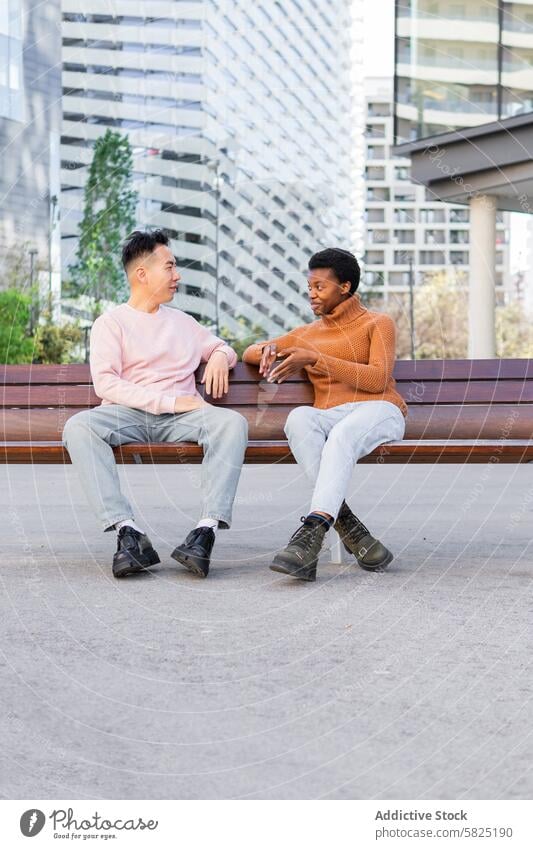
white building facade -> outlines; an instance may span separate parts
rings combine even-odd
[[[363,110],[356,111],[352,89],[351,32],[360,7],[349,0],[258,0],[252,4],[243,0],[63,0],[63,50],[62,227],[64,268],[74,261],[86,176],[95,140],[109,128],[128,135],[134,150],[134,185],[139,194],[138,224],[167,228],[183,279],[175,305],[237,336],[254,327],[272,335],[310,319],[307,303],[305,271],[310,254],[327,245],[358,246],[362,233],[357,231],[357,182],[354,139],[362,132]]]
[[[59,297],[59,231],[57,209],[59,194],[59,144],[61,121],[61,75],[57,60],[61,48],[60,31],[60,0],[43,3],[38,0],[3,0],[0,4],[0,150],[1,156],[0,183],[0,271],[6,255],[13,251],[22,251],[26,258],[30,252],[46,272],[42,272],[43,293],[54,307]]]
[[[410,160],[392,156],[394,140],[393,99],[393,78],[372,78],[365,81],[366,101],[366,158],[365,181],[366,188],[365,233],[365,285],[382,294],[386,303],[390,294],[406,292],[408,288],[411,262],[415,282],[419,282],[427,274],[445,270],[452,281],[458,273],[468,274],[470,259],[469,206],[439,202],[424,187],[410,181]],[[496,295],[501,301],[509,284],[509,262],[508,213],[498,212],[497,217],[496,262]]]

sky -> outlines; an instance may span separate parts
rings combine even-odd
[[[394,0],[364,0],[364,60],[365,76],[392,76],[394,72]]]

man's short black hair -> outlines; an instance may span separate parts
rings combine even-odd
[[[309,270],[323,268],[332,270],[341,284],[346,282],[350,282],[350,295],[353,295],[357,290],[360,280],[360,267],[356,258],[352,253],[346,250],[338,248],[328,248],[315,253],[311,257],[308,264]]]
[[[164,230],[156,229],[157,230],[146,231],[134,230],[127,238],[122,247],[122,262],[125,269],[134,260],[142,256],[153,252],[158,245],[169,245],[169,238]]]

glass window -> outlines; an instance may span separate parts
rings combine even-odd
[[[462,127],[469,127],[495,120],[498,116],[498,47],[499,37],[498,2],[491,0],[463,0],[459,2],[441,2],[400,0],[397,4],[396,83],[397,96],[395,110],[397,142],[422,138]]]
[[[401,181],[405,181],[410,179],[410,168],[407,166],[397,166],[394,170],[394,175],[395,179]]]
[[[463,230],[450,230],[450,242],[453,244],[468,244],[469,240],[469,232],[467,228]]]
[[[407,265],[411,262],[415,263],[414,262],[414,251],[408,250],[399,250],[394,252],[394,265]]]
[[[450,209],[449,218],[450,222],[457,223],[468,223],[469,219],[469,210],[464,208],[459,209]]]
[[[426,229],[424,236],[424,240],[425,244],[443,244],[445,241],[445,234],[444,230],[434,230]]]
[[[384,264],[384,252],[377,250],[368,250],[365,255],[365,263],[373,265],[377,264],[380,265]]]
[[[468,265],[469,261],[469,256],[468,252],[464,251],[450,251],[450,263],[453,265]]]
[[[374,181],[381,181],[385,179],[385,166],[366,166],[365,173],[366,179]]]
[[[414,230],[394,230],[394,237],[396,241],[402,244],[409,244],[415,242],[415,235]]]
[[[419,217],[420,223],[445,223],[445,209],[423,209],[425,208],[419,210]]]
[[[0,116],[19,121],[23,119],[23,84],[22,43],[22,14],[20,0],[4,0],[0,5]]]
[[[385,210],[377,208],[371,208],[366,211],[365,215],[367,223],[379,223],[385,221]]]
[[[395,222],[400,223],[415,223],[415,210],[411,209],[396,208],[394,211],[394,218]]]
[[[394,194],[394,200],[402,202],[411,202],[415,200],[416,196],[416,190],[414,186],[396,187]]]
[[[444,251],[420,251],[420,264],[425,265],[444,265],[445,261],[445,256]]]
[[[395,272],[391,272],[389,278],[389,284],[396,286],[405,286],[409,285],[409,271],[403,271],[399,272],[397,271]]]
[[[389,234],[388,230],[376,230],[378,229],[368,231],[368,236],[370,241],[374,243],[384,243],[389,241]]]

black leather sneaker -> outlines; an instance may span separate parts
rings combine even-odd
[[[121,527],[118,533],[117,550],[113,558],[113,575],[118,578],[143,571],[151,566],[159,563],[160,559],[147,535],[141,533],[129,526],[125,525]]]
[[[176,560],[192,573],[204,578],[208,575],[212,549],[215,541],[215,534],[213,529],[209,527],[200,527],[192,530],[188,535],[182,545],[176,547],[170,556]]]
[[[318,519],[302,517],[302,524],[292,536],[287,546],[276,554],[270,567],[271,570],[310,582],[316,580],[317,562],[327,529],[326,524]]]
[[[347,504],[343,501],[334,528],[339,535],[346,551],[355,556],[360,567],[369,571],[383,571],[393,559],[393,555],[378,539],[373,537],[367,528],[352,512]]]

